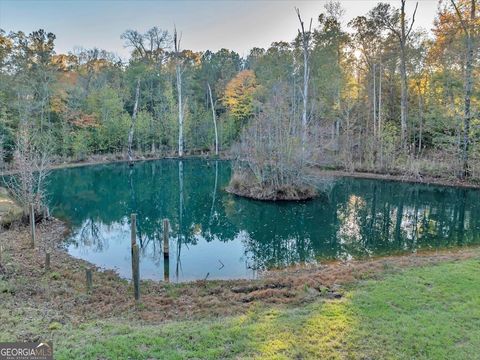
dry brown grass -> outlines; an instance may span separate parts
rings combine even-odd
[[[225,190],[230,193],[240,196],[258,200],[269,201],[298,201],[311,199],[318,195],[317,191],[314,187],[286,185],[274,188],[267,186],[262,186],[257,183],[247,176],[234,172],[230,181],[229,185]]]
[[[22,227],[3,232],[0,237],[4,251],[0,263],[0,278],[6,284],[7,294],[1,294],[7,308],[17,309],[22,307],[42,309],[55,321],[75,324],[94,319],[122,318],[151,323],[156,323],[173,319],[190,319],[240,314],[254,304],[271,304],[275,303],[298,304],[311,301],[319,297],[341,297],[343,285],[362,279],[380,276],[385,273],[409,267],[434,264],[439,262],[466,259],[479,255],[478,247],[466,249],[381,258],[365,261],[335,262],[326,264],[303,266],[265,273],[260,280],[212,281],[200,281],[184,284],[170,284],[152,281],[141,281],[141,304],[135,304],[132,288],[128,281],[120,279],[114,272],[95,269],[93,277],[94,286],[92,294],[86,294],[85,269],[92,266],[85,261],[73,258],[64,251],[62,244],[67,228],[58,219],[39,224],[37,249],[30,249],[28,228]],[[46,250],[51,251],[51,270],[47,272],[43,268]]]

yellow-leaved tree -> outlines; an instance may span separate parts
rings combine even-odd
[[[238,126],[253,115],[253,101],[255,89],[257,88],[257,83],[255,73],[251,70],[243,70],[236,75],[226,86],[223,101],[224,105],[227,107]]]

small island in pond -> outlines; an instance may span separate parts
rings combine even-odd
[[[232,177],[226,191],[241,196],[258,200],[277,201],[294,201],[311,199],[319,194],[319,180],[311,168],[317,163],[322,153],[314,139],[314,134],[318,133],[318,129],[295,115],[292,109],[295,105],[290,99],[292,90],[285,84],[278,84],[270,89],[267,101],[262,111],[254,115],[250,123],[241,134],[238,142],[232,149],[232,153],[235,160],[233,166]]]

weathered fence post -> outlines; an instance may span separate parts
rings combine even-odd
[[[31,236],[31,247],[34,248],[35,246],[35,214],[34,205],[32,204],[30,204],[30,218]]]
[[[131,245],[134,246],[132,245],[136,244],[136,216],[138,216],[134,213],[132,213],[131,216]]]
[[[140,297],[140,284],[139,263],[139,249],[137,244],[132,245],[132,275],[134,290],[134,296],[136,301],[139,301]]]
[[[89,295],[92,291],[93,283],[92,274],[92,270],[91,268],[87,268],[86,271],[86,281],[87,293],[89,293]]]
[[[169,282],[169,257],[164,257],[164,280],[165,282]]]
[[[51,253],[47,252],[45,254],[45,270],[48,271],[50,270],[50,254]]]
[[[163,222],[163,250],[164,258],[168,258],[169,256],[169,221],[168,219],[164,219]]]
[[[140,283],[139,264],[139,250],[138,246],[136,242],[136,214],[131,214],[131,244],[132,250],[131,248],[132,262],[132,278],[134,289],[134,296],[136,301],[139,301],[140,297],[140,286],[139,281]]]

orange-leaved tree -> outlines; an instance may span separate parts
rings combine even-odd
[[[241,125],[246,120],[252,116],[254,108],[253,104],[254,94],[257,87],[257,83],[255,73],[251,70],[243,70],[236,75],[226,86],[223,101],[224,105],[228,108],[234,120],[236,121],[237,125]]]

